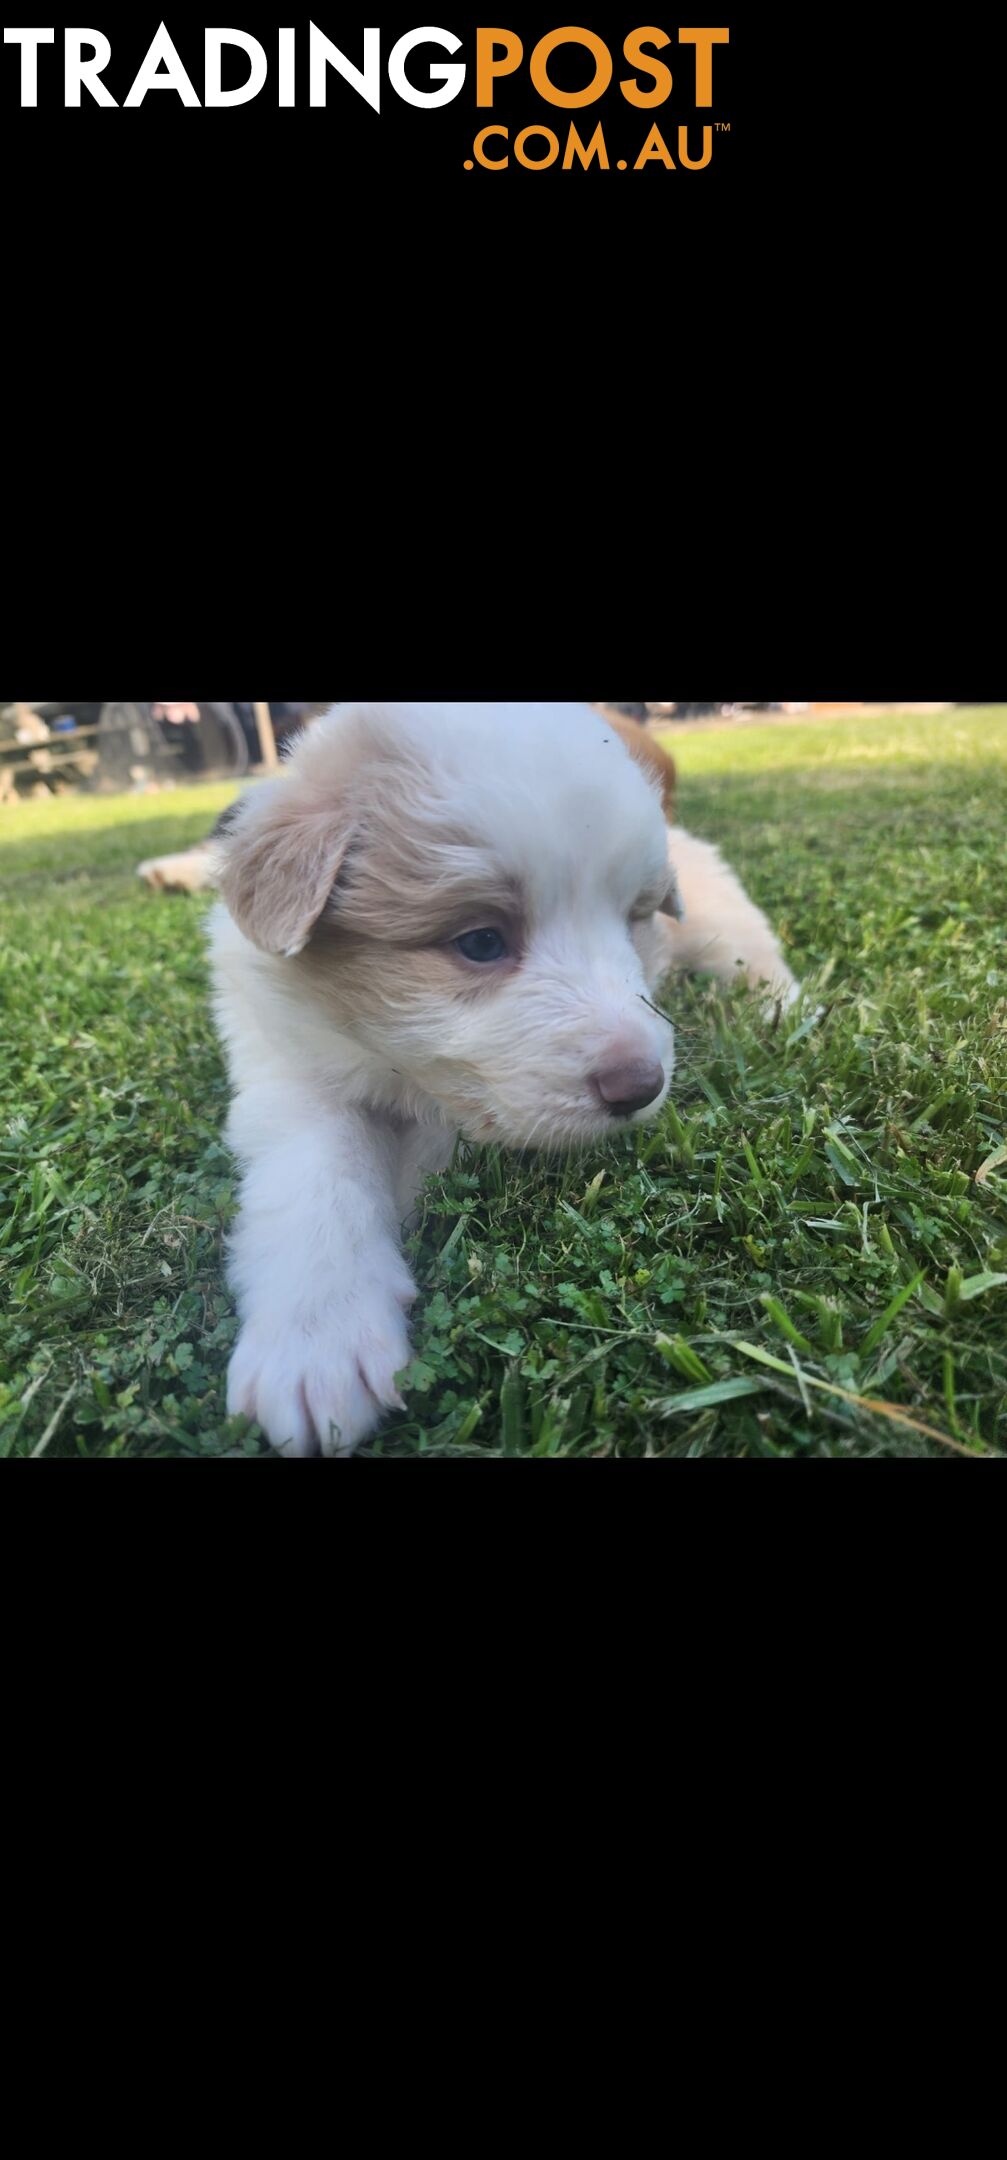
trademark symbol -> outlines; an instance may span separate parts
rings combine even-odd
[[[716,122],[714,124],[717,132],[731,132],[731,123]]]

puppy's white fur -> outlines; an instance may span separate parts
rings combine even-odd
[[[235,1090],[228,1135],[245,1173],[229,1268],[243,1326],[229,1372],[228,1411],[254,1417],[285,1453],[351,1451],[398,1401],[394,1377],[409,1361],[406,1313],[415,1293],[398,1237],[424,1174],[447,1165],[457,1135],[520,1146],[590,1141],[614,1129],[594,1077],[603,1071],[660,1067],[661,1091],[631,1122],[659,1113],[675,1066],[673,1028],[648,1002],[672,966],[746,977],[789,999],[797,989],[769,926],[712,846],[664,823],[658,789],[590,706],[423,704],[337,707],[298,742],[281,780],[256,787],[214,854],[223,901],[210,920],[215,1002]],[[486,968],[461,957],[453,940],[488,925],[507,937],[509,957]]]

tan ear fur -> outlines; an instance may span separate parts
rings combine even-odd
[[[607,707],[600,707],[606,722],[621,739],[632,756],[660,782],[664,810],[667,822],[674,823],[677,775],[674,761],[667,751],[636,720],[613,711]]]
[[[283,781],[257,792],[227,836],[217,888],[244,935],[265,952],[292,957],[304,949],[331,893],[349,844],[350,824],[333,808],[305,808],[292,784]]]

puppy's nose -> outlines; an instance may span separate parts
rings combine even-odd
[[[593,1075],[593,1081],[602,1101],[613,1116],[627,1117],[647,1106],[659,1096],[665,1086],[665,1072],[659,1063],[641,1060],[606,1066]]]

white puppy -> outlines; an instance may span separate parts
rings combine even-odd
[[[406,1313],[416,1292],[400,1248],[400,1228],[425,1174],[448,1163],[456,1137],[525,1147],[590,1141],[659,1113],[674,1070],[674,1030],[649,1002],[672,965],[746,977],[788,997],[796,988],[767,922],[711,846],[664,822],[659,788],[589,705],[418,704],[337,706],[298,742],[281,778],[255,787],[214,847],[214,874],[223,898],[210,919],[215,1002],[235,1089],[228,1136],[245,1172],[229,1270],[243,1324],[229,1372],[228,1411],[253,1417],[284,1452],[338,1454],[354,1448],[399,1401],[394,1378],[410,1358]]]

